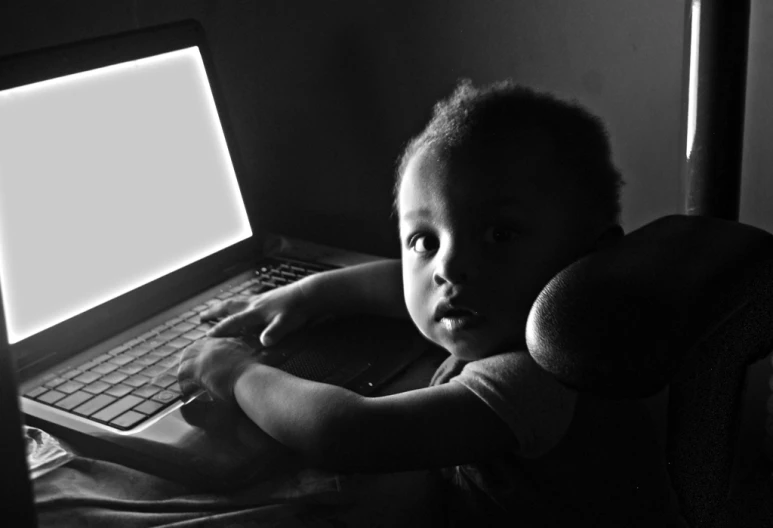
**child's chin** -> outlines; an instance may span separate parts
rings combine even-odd
[[[527,349],[522,339],[512,339],[505,342],[490,343],[458,341],[451,343],[443,343],[440,345],[453,355],[463,361],[473,361],[496,355],[501,353]]]
[[[481,347],[477,347],[466,344],[455,343],[445,347],[452,355],[461,360],[466,361],[475,361],[494,354]]]

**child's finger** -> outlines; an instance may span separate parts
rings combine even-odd
[[[242,330],[249,327],[260,323],[260,313],[248,310],[231,315],[216,325],[206,335],[214,337],[239,336],[242,334]]]
[[[260,335],[260,340],[263,346],[271,346],[280,340],[287,333],[287,329],[283,326],[283,318],[281,313],[274,318]]]
[[[209,307],[210,308],[200,314],[200,320],[203,321],[220,318],[225,315],[226,302],[221,302],[219,303]]]
[[[247,290],[252,295],[258,295],[270,290],[272,288],[267,285],[260,283],[260,284],[253,286]]]
[[[246,298],[235,298],[216,304],[200,314],[200,320],[204,321],[221,318],[228,315],[242,311],[249,303]]]

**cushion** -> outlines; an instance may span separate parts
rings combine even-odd
[[[527,323],[526,338],[530,353],[541,366],[572,388],[611,398],[640,398],[656,394],[669,383],[689,352],[733,314],[758,296],[771,293],[759,283],[771,284],[773,275],[773,236],[763,230],[737,222],[698,216],[670,215],[654,221],[622,237],[618,243],[584,256],[557,274],[540,294],[534,304]]]

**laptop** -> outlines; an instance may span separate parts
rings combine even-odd
[[[288,284],[314,273],[373,261],[379,257],[270,234],[249,195],[250,180],[245,176],[203,29],[197,21],[189,20],[0,58],[0,275],[0,288],[10,349],[16,362],[24,420],[82,449],[84,454],[110,459],[169,478],[221,485],[240,483],[295,459],[238,411],[229,413],[200,399],[186,405],[181,398],[175,371],[182,351],[214,325],[201,320],[200,314],[216,303]],[[304,378],[340,385],[365,395],[380,388],[426,350],[426,343],[409,321],[365,316],[323,322],[256,354],[265,362]]]

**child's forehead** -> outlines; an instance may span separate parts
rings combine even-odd
[[[544,193],[547,183],[556,180],[560,169],[544,152],[524,148],[511,150],[495,149],[472,151],[449,152],[438,148],[418,152],[407,166],[403,178],[408,181],[408,186],[411,194],[429,193],[436,197],[456,200],[462,202],[480,202],[501,201],[505,199],[530,200],[538,200],[550,198],[550,193]]]

